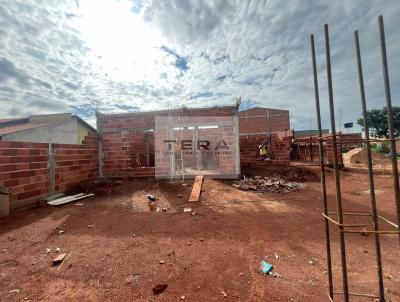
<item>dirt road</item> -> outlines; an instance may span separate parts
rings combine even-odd
[[[327,286],[324,232],[322,226],[319,181],[307,182],[304,189],[284,195],[265,195],[237,190],[227,182],[206,179],[200,203],[192,206],[192,212],[183,213],[190,190],[190,180],[187,185],[152,181],[132,181],[112,186],[93,198],[60,207],[32,208],[15,212],[8,217],[0,220],[0,301],[183,301],[263,301],[326,301]],[[371,236],[352,234],[347,236],[349,279],[352,292],[374,293],[376,282],[373,241]],[[395,236],[382,236],[382,248],[387,296],[392,301],[400,301],[400,257],[398,241]],[[363,173],[344,172],[342,185],[345,211],[369,211],[369,200],[367,175]],[[391,189],[391,178],[377,175],[378,203],[380,213],[394,220],[394,208]],[[335,287],[340,291],[340,264],[338,254],[338,232],[332,229],[334,256]],[[146,194],[154,194],[160,198],[159,205],[169,209],[165,212],[148,212]],[[262,259],[267,260],[282,277],[265,276],[260,273],[259,265]],[[57,250],[68,255],[62,266],[51,266]],[[328,176],[331,210],[335,211],[333,179],[331,171]],[[167,290],[154,296],[152,288],[158,284],[168,284]]]

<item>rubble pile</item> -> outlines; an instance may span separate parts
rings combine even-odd
[[[239,181],[233,182],[232,186],[240,190],[248,191],[246,190],[254,191],[262,193],[267,193],[286,194],[290,192],[296,191],[304,186],[299,183],[295,182],[287,181],[283,179],[274,177],[257,177],[257,176],[253,178],[246,178]]]

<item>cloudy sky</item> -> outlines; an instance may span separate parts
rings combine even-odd
[[[73,112],[93,123],[95,110],[108,113],[178,107],[183,105],[194,107],[233,104],[236,97],[242,97],[242,108],[256,106],[289,109],[292,115],[292,126],[297,129],[307,129],[316,125],[310,55],[309,34],[316,34],[317,55],[324,126],[328,126],[327,98],[323,24],[327,22],[330,26],[333,81],[337,115],[342,122],[353,122],[361,114],[353,36],[354,29],[359,29],[365,73],[367,100],[369,108],[383,106],[384,99],[377,20],[377,15],[384,14],[393,104],[399,106],[400,90],[400,8],[399,1],[373,1],[239,0],[235,1],[161,0],[112,1],[78,0],[55,1],[41,0],[0,0],[0,118],[46,113]]]

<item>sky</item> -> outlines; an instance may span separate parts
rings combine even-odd
[[[340,1],[276,0],[207,0],[138,0],[134,1],[112,0],[22,0],[0,0],[0,118],[27,116],[33,114],[73,112],[95,126],[95,111],[111,113],[173,108],[233,105],[239,96],[242,102],[241,109],[257,106],[290,110],[292,128],[302,130],[316,127],[315,105],[310,48],[310,33],[315,34],[323,128],[329,128],[328,99],[323,24],[329,24],[332,62],[333,90],[338,127],[345,122],[355,122],[360,115],[361,109],[354,44],[354,30],[359,30],[368,108],[381,108],[385,105],[377,16],[384,16],[393,105],[400,105],[400,32],[399,28],[400,8],[398,0],[389,1],[357,0]]]

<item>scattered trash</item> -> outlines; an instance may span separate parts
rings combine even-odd
[[[238,276],[243,276],[245,274],[242,272],[238,274],[240,275]]]
[[[268,193],[287,194],[287,193],[299,190],[302,186],[298,183],[284,180],[280,178],[270,177],[265,177],[261,178],[254,178],[256,179],[249,178],[243,179],[239,181],[232,183],[232,186],[240,190],[248,191],[246,190],[254,191],[262,193]]]
[[[185,296],[181,296],[181,300],[185,300]]]
[[[272,270],[273,266],[269,263],[263,260],[261,263],[261,269],[264,274],[266,274],[270,272]]]
[[[59,271],[65,262],[66,262],[67,258],[71,256],[72,252],[70,253],[63,259],[61,264],[58,268],[57,271]],[[72,266],[72,264],[70,264],[69,267],[70,269]]]
[[[192,214],[190,215],[196,216],[194,215],[201,216],[207,216],[204,214],[196,212],[192,212]]]
[[[75,203],[76,206],[84,206],[84,204],[82,203]]]
[[[49,254],[51,251],[48,247],[46,250],[46,254]]]
[[[147,195],[146,195],[148,199],[148,204],[150,212],[151,211],[160,211],[160,208],[157,207],[156,202],[159,199],[154,195],[149,194]]]
[[[278,274],[280,273],[274,272],[269,272],[269,275],[274,276],[272,277],[282,278],[282,275]]]
[[[53,265],[57,265],[63,262],[67,255],[66,253],[62,253],[64,254],[60,254],[55,258],[53,260]]]
[[[314,262],[310,260],[309,263],[310,265],[314,265]]]
[[[183,212],[190,212],[193,210],[190,208],[183,208]]]
[[[161,264],[165,264],[165,262],[161,260],[158,262]]]
[[[57,253],[60,252],[60,248],[56,248],[56,251]]]
[[[279,256],[276,252],[275,254],[275,258],[278,259],[279,259]]]
[[[63,230],[59,230],[58,233],[58,235],[60,235],[64,233],[64,231]]]
[[[89,225],[86,227],[91,228],[95,227],[95,225]]]
[[[182,198],[184,196],[182,194],[178,194],[177,196],[178,198]]]
[[[175,251],[172,250],[172,251],[167,254],[167,256],[175,256]]]
[[[152,195],[148,194],[147,197],[150,203],[151,202],[155,202],[159,199],[154,195]]]
[[[190,246],[191,244],[192,243],[188,242],[187,245]]]
[[[224,298],[227,298],[229,296],[225,293],[227,292],[221,291],[221,293],[222,293]]]
[[[157,284],[157,285],[152,288],[154,289],[152,289],[154,294],[157,295],[161,294],[163,292],[167,289],[168,285],[166,284]]]
[[[9,293],[18,293],[21,291],[18,289],[14,289],[9,291],[11,292]]]
[[[3,253],[7,251],[8,250],[4,249],[2,251]]]

